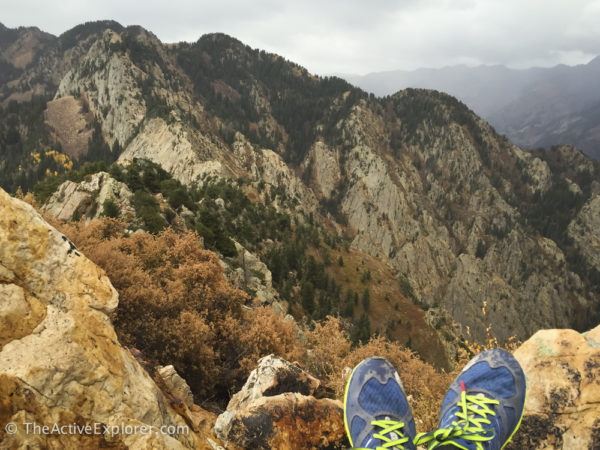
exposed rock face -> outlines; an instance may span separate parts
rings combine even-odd
[[[4,448],[95,448],[111,444],[118,448],[197,448],[205,445],[181,417],[173,411],[149,375],[120,344],[107,315],[117,307],[118,296],[104,272],[78,251],[70,241],[51,227],[27,204],[12,198],[0,189],[0,328],[0,446]],[[100,426],[153,426],[153,433],[83,434],[79,433],[47,435],[26,430],[27,422],[51,426],[55,423],[59,425]],[[161,426],[181,427],[171,435],[157,432]],[[7,422],[17,423],[17,433],[12,435],[5,432]]]
[[[600,444],[600,325],[587,333],[580,334],[572,330],[545,330],[537,332],[515,352],[515,356],[521,364],[526,374],[528,387],[526,408],[521,428],[510,448],[518,449],[529,448],[564,449],[596,449]]]
[[[260,149],[253,145],[240,133],[236,133],[234,143],[232,144],[233,154],[235,158],[235,164],[245,171],[253,179],[257,181],[262,181],[276,187],[280,188],[292,199],[296,200],[298,205],[296,209],[301,209],[306,212],[316,211],[317,199],[312,189],[304,183],[296,174],[292,168],[288,166],[280,155],[270,149]],[[284,206],[276,203],[273,205],[277,208]]]
[[[320,191],[325,198],[330,198],[336,186],[341,177],[338,152],[335,148],[331,148],[321,141],[317,141],[313,147],[312,152],[312,159],[314,163],[314,171],[315,181]]]
[[[569,225],[568,231],[575,244],[588,263],[597,270],[600,271],[600,195],[594,194],[582,208],[577,216]]]
[[[162,367],[158,368],[158,373],[164,380],[170,392],[171,392],[184,400],[185,404],[191,409],[194,404],[194,398],[190,388],[186,381],[180,376],[172,365]]]
[[[88,123],[90,114],[83,114],[83,105],[81,99],[76,99],[72,96],[66,96],[47,103],[46,116],[47,123],[55,130],[58,139],[61,145],[63,152],[72,158],[76,157],[87,152],[88,142],[92,134],[92,130],[88,129]]]
[[[117,207],[121,217],[128,219],[135,217],[135,212],[131,204],[131,200],[133,195],[125,184],[114,179],[107,172],[100,172],[87,176],[85,180],[79,183],[67,181],[60,185],[58,189],[43,206],[42,210],[52,213],[57,218],[61,220],[69,220],[86,215],[87,219],[97,218],[104,213],[104,203],[107,199],[111,199]]]
[[[266,265],[256,256],[250,252],[236,241],[235,245],[237,252],[237,256],[228,264],[224,264],[225,275],[228,280],[234,287],[247,291],[253,291],[261,304],[270,304],[280,297],[272,285],[272,274]],[[238,267],[234,269],[232,265]]]
[[[198,157],[197,152],[193,149],[191,139],[184,130],[181,124],[168,125],[162,118],[153,118],[145,124],[143,129],[132,141],[120,157],[118,161],[125,164],[135,158],[141,158],[150,160],[160,165],[183,183],[189,185],[207,176],[228,176],[228,172],[219,160],[204,161]],[[197,136],[204,146],[212,150],[213,144],[207,139]],[[178,154],[177,158],[172,157],[173,153]]]
[[[88,27],[84,26],[76,27],[57,38],[33,28],[27,29],[39,35],[39,44],[30,48],[34,51],[32,63],[27,65],[17,77],[9,82],[8,88],[2,93],[3,103],[7,104],[10,100],[23,101],[29,101],[33,95],[53,95],[65,74],[78,65],[82,58],[84,58],[103,30],[107,28],[123,29],[118,23],[109,21],[95,23]]]
[[[115,139],[122,143],[127,142],[134,134],[138,125],[145,115],[146,107],[139,99],[141,92],[136,80],[143,78],[143,73],[124,55],[110,50],[111,46],[117,44],[120,40],[120,36],[111,30],[106,30],[103,34],[90,48],[85,57],[62,78],[56,94],[56,99],[67,96],[84,94],[88,103],[90,110],[96,117],[102,117],[103,130],[111,145]]]
[[[512,189],[508,180],[493,182],[478,148],[465,128],[454,125],[437,127],[426,118],[416,132],[417,137],[401,141],[405,149],[394,158],[384,152],[378,137],[385,132],[386,123],[364,104],[358,104],[341,125],[348,150],[343,167],[347,182],[341,197],[341,207],[356,234],[352,245],[374,256],[387,259],[392,266],[407,277],[420,301],[430,306],[442,306],[457,323],[469,326],[473,338],[483,339],[487,324],[503,324],[492,329],[501,341],[513,335],[520,337],[530,336],[537,329],[550,326],[568,327],[577,308],[589,306],[588,301],[573,287],[582,285],[578,276],[566,270],[564,253],[553,241],[530,233],[521,225],[519,212],[507,202],[507,190]],[[516,160],[531,181],[528,192],[543,192],[549,188],[550,170],[547,163],[497,139],[488,125],[478,118],[471,127],[478,127],[482,144],[491,153]],[[454,106],[436,101],[433,114],[440,115],[440,120],[450,120]],[[410,101],[408,91],[395,95],[398,102]],[[485,301],[487,305],[485,318],[481,316]]]
[[[260,359],[258,368],[252,372],[242,390],[233,396],[225,412],[218,417],[214,433],[221,439],[245,448],[334,448],[346,445],[341,402],[327,399],[316,400],[312,395],[319,384],[317,380],[299,368],[277,357],[271,355]]]

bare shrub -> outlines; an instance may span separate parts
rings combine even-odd
[[[139,232],[124,238],[125,225],[117,219],[103,218],[85,226],[83,222],[55,225],[85,253],[87,257],[104,269],[119,293],[119,305],[112,318],[120,340],[124,345],[136,347],[157,364],[173,364],[187,381],[198,399],[211,401],[223,405],[231,393],[237,390],[262,356],[273,352],[287,359],[300,358],[303,352],[297,342],[294,324],[285,321],[266,308],[257,308],[244,314],[241,307],[248,298],[246,294],[231,287],[223,277],[223,271],[215,254],[202,248],[199,237],[193,232],[176,233],[169,228],[157,235]]]

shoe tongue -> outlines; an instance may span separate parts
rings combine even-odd
[[[452,422],[458,421],[458,419],[454,414],[463,412],[463,407],[456,404],[445,414],[444,420],[440,425],[440,427],[451,427]],[[469,407],[478,410],[484,409],[479,405],[473,402],[469,402]],[[481,418],[481,416],[472,411],[468,411],[468,415],[472,417]],[[472,396],[476,397],[487,398],[483,393],[473,393]],[[463,418],[460,422],[464,422]]]

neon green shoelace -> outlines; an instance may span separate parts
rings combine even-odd
[[[443,444],[451,444],[459,448],[467,450],[464,446],[460,445],[456,440],[461,440],[470,441],[476,444],[476,450],[484,450],[482,442],[491,441],[495,436],[495,431],[491,428],[484,428],[485,425],[491,425],[491,421],[487,417],[488,415],[495,416],[495,412],[488,406],[493,405],[498,405],[500,401],[489,399],[482,395],[467,395],[463,382],[461,380],[461,400],[456,404],[462,409],[454,414],[458,420],[452,422],[452,426],[425,433],[418,434],[415,439],[415,444],[418,445],[433,443],[427,447],[431,450]]]
[[[399,422],[391,420],[377,420],[371,422],[371,425],[381,428],[379,432],[374,434],[373,437],[385,442],[383,445],[376,447],[376,450],[387,450],[395,447],[401,450],[405,450],[404,444],[408,442],[409,438],[404,436],[400,430],[406,425],[402,422]],[[354,449],[358,449],[358,447],[353,447]]]
[[[381,420],[377,421],[373,421],[370,423],[383,429],[378,433],[374,434],[374,437],[385,442],[384,445],[377,447],[377,450],[387,449],[395,447],[404,450],[403,444],[407,443],[410,439],[408,437],[404,437],[402,431],[398,431],[406,425],[404,423],[391,420]],[[389,434],[394,434],[393,438],[386,436]]]

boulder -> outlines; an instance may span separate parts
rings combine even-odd
[[[31,206],[10,196],[0,189],[0,338],[0,448],[62,448],[69,449],[110,447],[121,448],[204,448],[209,443],[196,433],[187,421],[173,409],[161,390],[128,350],[120,346],[108,315],[118,306],[118,295],[103,271],[83,255],[67,238],[45,222]],[[60,427],[60,433],[47,434],[32,427]],[[81,432],[74,428],[87,426],[91,432]],[[104,425],[111,431],[105,433]]]
[[[527,380],[527,393],[526,408],[521,427],[509,448],[515,449],[534,448],[575,450],[600,448],[600,325],[589,332],[582,334],[572,330],[543,330],[536,333],[515,352],[515,356],[521,364],[525,372]]]
[[[225,412],[218,417],[215,427],[215,433],[218,438],[244,448],[341,448],[347,445],[343,420],[343,411],[341,402],[328,399],[317,399],[312,395],[319,386],[319,381],[298,367],[278,357],[271,355],[261,359],[257,368],[250,375],[242,390],[233,396]]]

